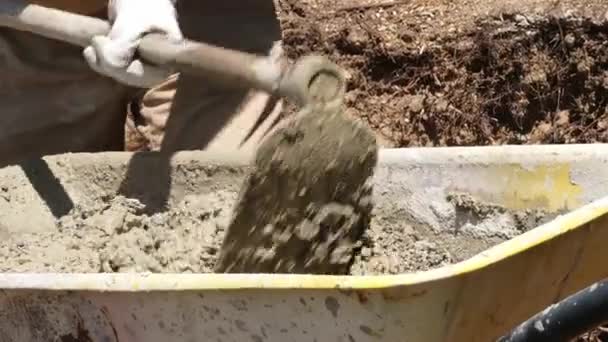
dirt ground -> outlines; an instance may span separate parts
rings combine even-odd
[[[608,96],[608,28],[603,17],[608,7],[603,1],[473,1],[469,0],[447,1],[432,0],[388,1],[384,0],[337,2],[322,0],[281,0],[284,42],[291,59],[309,53],[320,53],[328,56],[348,70],[350,77],[350,90],[347,96],[347,104],[352,115],[364,119],[378,132],[385,146],[393,147],[549,143],[588,143],[608,141],[608,117],[605,112]]]

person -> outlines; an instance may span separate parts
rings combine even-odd
[[[25,159],[69,152],[121,151],[125,149],[125,124],[127,111],[132,114],[132,126],[146,139],[141,149],[171,153],[180,150],[213,150],[228,154],[232,151],[253,151],[275,123],[281,109],[281,103],[262,92],[242,88],[222,89],[206,82],[204,78],[188,74],[165,74],[135,58],[139,38],[147,32],[162,32],[175,42],[187,38],[241,51],[267,55],[278,62],[282,57],[280,28],[273,0],[230,0],[220,1],[180,0],[29,0],[30,3],[111,20],[112,28],[107,36],[94,37],[86,49],[9,28],[0,28],[0,96],[3,100],[0,127],[0,166],[13,164]]]

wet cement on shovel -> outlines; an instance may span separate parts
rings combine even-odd
[[[284,126],[280,128],[261,145],[257,153],[254,170],[246,180],[234,210],[233,219],[228,227],[214,272],[240,273],[348,274],[363,233],[370,223],[373,206],[371,181],[377,161],[377,146],[375,138],[366,126],[345,117],[341,105],[316,104],[307,106]]]

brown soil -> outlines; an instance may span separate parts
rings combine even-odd
[[[366,120],[383,139],[384,145],[397,147],[422,146],[558,143],[588,143],[608,141],[608,26],[602,18],[608,7],[600,1],[516,1],[457,1],[413,0],[388,6],[386,1],[346,2],[284,0],[280,2],[285,47],[290,58],[312,53],[319,53],[329,56],[350,72],[350,86],[346,101],[352,115]]]

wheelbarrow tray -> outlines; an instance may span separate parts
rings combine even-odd
[[[0,273],[0,341],[102,341],[106,342],[209,341],[487,341],[495,339],[545,307],[607,276],[608,206],[608,150],[605,145],[523,146],[393,149],[381,150],[374,191],[378,208],[401,202],[404,220],[427,220],[430,227],[434,224],[432,216],[421,214],[451,191],[466,192],[509,208],[539,208],[556,213],[554,219],[533,229],[485,250],[461,262],[425,271],[393,275],[329,276],[266,274],[144,274]],[[128,182],[131,191],[155,198],[161,196],[150,192],[150,184],[159,178],[145,171],[167,167],[170,186],[165,191],[170,204],[189,194],[210,191],[218,178],[231,179],[238,185],[250,164],[246,156],[229,157],[196,152],[181,152],[167,161],[154,154],[109,153],[63,155],[0,170],[0,180],[5,193],[18,186],[10,202],[0,200],[0,223],[7,234],[17,234],[21,231],[54,229],[55,217],[66,210],[58,202],[82,202],[104,193],[118,192]],[[29,224],[21,224],[17,217],[25,212],[32,218]],[[133,168],[140,168],[139,177],[132,178]],[[42,179],[54,176],[57,184]],[[216,172],[198,172],[214,168]]]

